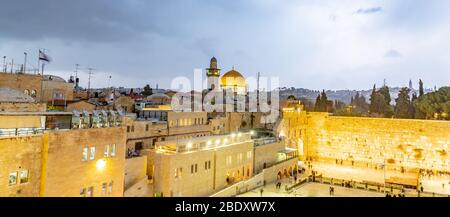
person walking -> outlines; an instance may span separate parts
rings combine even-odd
[[[260,190],[260,196],[262,197],[264,190],[262,187]]]

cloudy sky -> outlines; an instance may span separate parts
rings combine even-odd
[[[450,1],[446,0],[264,0],[158,0],[79,0],[75,1],[63,0],[0,0],[0,56],[7,56],[7,61],[23,62],[23,52],[28,52],[28,68],[36,67],[38,49],[45,48],[53,60],[46,68],[47,72],[59,75],[67,79],[74,72],[76,62],[81,65],[81,86],[87,86],[86,67],[96,68],[92,86],[99,87],[108,85],[108,76],[112,75],[111,84],[117,86],[141,87],[148,83],[152,86],[168,87],[175,76],[193,77],[194,68],[207,68],[211,56],[216,56],[223,71],[231,70],[232,66],[246,76],[256,76],[258,71],[264,76],[278,76],[282,86],[291,86],[315,89],[369,89],[374,83],[382,84],[384,78],[391,86],[405,86],[411,78],[415,84],[420,77],[427,87],[450,85]]]

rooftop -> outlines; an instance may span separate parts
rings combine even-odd
[[[25,94],[20,91],[14,89],[1,87],[0,90],[0,102],[6,102],[25,103],[34,103],[35,101],[32,97]]]

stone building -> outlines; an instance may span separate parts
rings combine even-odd
[[[253,175],[253,142],[248,134],[239,133],[231,135],[208,136],[202,137],[179,140],[164,141],[156,143],[156,149],[147,151],[149,159],[148,173],[154,177],[153,186],[155,195],[164,196],[207,196],[232,184],[239,181],[251,178]]]
[[[109,123],[101,126],[93,125],[95,116],[93,114],[80,118],[69,112],[0,112],[0,157],[1,161],[0,168],[0,196],[67,196],[71,197],[88,196],[123,196],[124,190],[125,146],[126,140],[125,129],[117,119],[107,118]],[[82,118],[88,119],[89,124],[80,124]]]
[[[5,87],[18,90],[19,91],[34,98],[36,102],[48,103],[52,103],[55,101],[69,101],[73,100],[73,83],[68,83],[63,79],[57,76],[49,75],[39,75],[19,73],[8,73],[0,72],[0,87]]]

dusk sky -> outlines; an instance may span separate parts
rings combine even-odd
[[[193,77],[194,68],[207,68],[211,57],[215,56],[223,73],[234,67],[245,76],[256,76],[258,71],[264,76],[278,76],[282,86],[315,89],[370,89],[374,83],[380,86],[385,78],[390,86],[407,86],[410,78],[416,84],[421,77],[427,87],[450,86],[450,1],[446,0],[304,0],[217,0],[213,1],[189,0],[150,1],[146,0],[72,0],[0,0],[0,57],[7,56],[8,63],[13,57],[16,64],[23,64],[23,52],[28,52],[28,68],[37,67],[38,48],[45,48],[53,60],[46,68],[46,72],[68,79],[75,69],[75,63],[81,64],[81,86],[87,87],[87,67],[95,68],[92,87],[100,87],[108,85],[108,76],[112,75],[111,84],[115,86],[142,87],[146,84],[168,88],[173,78],[177,76]]]

